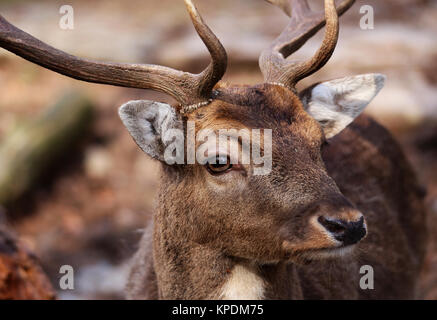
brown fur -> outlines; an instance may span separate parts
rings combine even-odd
[[[145,234],[134,261],[127,292],[129,298],[168,299],[197,299],[220,298],[220,291],[236,264],[250,266],[266,283],[264,298],[289,299],[414,298],[416,278],[423,259],[425,238],[424,211],[417,182],[399,147],[387,131],[367,116],[361,116],[350,126],[324,146],[323,132],[319,124],[305,112],[300,99],[290,91],[278,86],[264,84],[253,87],[221,87],[215,101],[188,116],[187,120],[196,120],[196,129],[208,128],[269,128],[273,130],[273,165],[271,174],[263,176],[243,176],[238,171],[219,176],[212,176],[201,165],[169,166],[163,163],[158,205],[154,218],[152,242],[151,231]],[[360,210],[364,214],[368,228],[368,236],[358,244],[353,254],[325,260],[313,259],[322,250],[331,248],[333,242],[308,221],[319,214],[353,221]],[[373,266],[375,271],[375,290],[359,290],[359,267],[366,264]]]

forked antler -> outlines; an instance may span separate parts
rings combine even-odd
[[[89,82],[144,89],[151,89],[169,94],[184,106],[203,103],[211,98],[212,89],[223,76],[227,66],[227,54],[221,43],[204,22],[191,0],[184,0],[195,29],[210,52],[212,61],[206,69],[199,74],[193,74],[161,66],[144,64],[129,64],[107,63],[83,59],[66,53],[50,46],[35,38],[14,26],[7,21],[0,15],[0,46],[20,56],[25,59],[44,67],[72,78]]]
[[[291,20],[279,37],[262,53],[259,60],[259,64],[263,74],[265,82],[282,84],[294,90],[297,83],[304,78],[316,72],[326,64],[332,55],[338,40],[339,25],[338,18],[354,4],[355,0],[344,0],[336,10],[335,0],[325,0],[325,14],[312,12],[309,6],[307,0],[266,0],[282,8],[287,15],[291,16]],[[286,59],[299,49],[326,24],[325,36],[322,44],[315,55],[309,61],[290,61]]]

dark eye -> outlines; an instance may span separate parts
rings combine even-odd
[[[232,169],[233,165],[230,162],[230,161],[229,157],[223,156],[218,156],[214,159],[213,159],[206,164],[206,167],[209,173],[213,175],[216,175],[224,173]]]

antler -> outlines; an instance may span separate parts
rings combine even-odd
[[[198,34],[210,52],[212,61],[206,69],[199,74],[193,74],[161,66],[144,64],[129,64],[107,63],[83,59],[66,53],[50,46],[19,29],[8,22],[0,14],[0,46],[24,58],[41,66],[72,78],[89,82],[144,89],[151,89],[171,95],[184,106],[201,103],[210,100],[213,88],[225,73],[227,65],[227,54],[221,43],[204,22],[191,0],[184,0],[193,24]]]
[[[261,54],[259,61],[260,67],[266,82],[275,83],[280,83],[294,90],[297,83],[304,78],[316,72],[326,64],[332,55],[338,41],[339,25],[338,18],[354,4],[355,0],[344,0],[336,10],[335,0],[325,0],[325,14],[312,12],[308,4],[307,0],[266,0],[269,2],[281,7],[287,15],[291,16],[291,20],[279,37]],[[315,55],[310,60],[302,62],[291,62],[286,58],[299,49],[325,25],[326,24],[325,36],[322,44]]]

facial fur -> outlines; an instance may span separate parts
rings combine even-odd
[[[165,202],[170,203],[168,197],[180,194],[180,190],[184,190],[184,219],[179,217],[176,232],[186,239],[219,250],[230,256],[266,262],[290,259],[296,260],[307,252],[321,250],[327,257],[329,248],[337,248],[341,245],[317,223],[317,217],[322,214],[335,216],[356,216],[357,212],[353,207],[341,194],[332,179],[328,176],[321,157],[321,149],[325,139],[322,128],[305,110],[299,98],[290,91],[281,87],[266,84],[252,87],[219,88],[217,99],[206,108],[202,108],[184,118],[182,122],[195,121],[197,131],[207,128],[214,130],[231,128],[242,129],[252,129],[257,128],[272,129],[273,138],[272,155],[272,172],[267,175],[252,175],[252,165],[243,165],[242,169],[217,176],[211,175],[202,165],[170,166],[165,165],[163,177],[167,198]],[[175,209],[168,207],[167,215],[180,215],[179,209]]]

